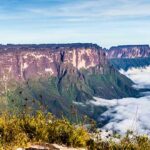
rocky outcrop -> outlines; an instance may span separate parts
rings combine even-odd
[[[0,75],[1,79],[7,80],[11,79],[20,80],[27,80],[27,79],[39,76],[46,76],[48,75],[53,76],[57,76],[61,75],[68,67],[68,70],[73,71],[83,69],[88,69],[94,67],[98,64],[101,68],[104,67],[107,63],[106,56],[101,47],[98,46],[93,44],[75,44],[57,45],[53,44],[55,45],[1,45],[0,48]]]
[[[43,144],[41,145],[32,145],[28,148],[18,148],[15,150],[86,150],[86,148],[76,148],[68,147],[63,145],[53,144]]]
[[[141,58],[150,57],[150,49],[149,45],[124,45],[120,46],[112,47],[107,51],[107,56],[109,59],[116,58]]]
[[[131,96],[138,94],[131,88],[132,82],[122,76],[109,64],[107,59],[106,54],[102,48],[95,44],[75,44],[68,44],[28,45],[0,45],[0,83],[1,85],[0,90],[0,94],[8,93],[8,90],[14,90],[19,85],[18,82],[24,84],[23,88],[30,90],[33,94],[29,97],[33,97],[37,99],[38,96],[34,96],[41,90],[41,94],[48,89],[51,89],[46,95],[50,97],[53,96],[60,96],[66,99],[80,101],[88,99],[91,99],[93,95],[111,99],[112,98]],[[40,78],[44,79],[43,83],[37,80],[35,80]],[[54,78],[52,81],[46,80],[50,77]],[[109,94],[106,93],[109,89]],[[33,85],[37,82],[36,86]],[[15,93],[12,95],[16,95],[16,91]]]

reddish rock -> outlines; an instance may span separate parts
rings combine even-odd
[[[49,75],[54,76],[58,76],[63,73],[67,69],[72,73],[76,72],[76,70],[83,69],[81,68],[88,69],[94,67],[97,65],[103,67],[107,62],[105,54],[102,49],[102,48],[96,45],[90,44],[67,44],[65,45],[1,45],[0,48],[0,75],[1,79],[10,80],[10,79],[21,80],[26,80],[29,78],[31,78],[39,76],[45,76]]]
[[[110,58],[137,58],[150,57],[150,49],[149,45],[125,45],[121,46],[111,47],[110,50],[107,51],[107,57]]]

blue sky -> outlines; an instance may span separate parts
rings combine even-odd
[[[104,47],[109,47],[113,45],[130,44],[150,44],[150,0],[0,0],[0,43],[4,44],[9,43],[66,43],[85,42],[89,42],[96,43]]]

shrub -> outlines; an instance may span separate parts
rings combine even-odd
[[[88,134],[87,130],[80,126],[76,126],[72,124],[66,119],[58,119],[53,116],[50,114],[45,114],[39,111],[34,115],[28,115],[30,114],[24,115],[10,115],[6,113],[7,114],[0,115],[0,137],[1,147],[8,147],[7,149],[9,149],[9,147],[15,146],[24,146],[28,144],[28,143],[39,142],[65,144],[69,146],[79,147],[86,146],[86,142],[89,138],[89,134]]]
[[[87,129],[82,125],[71,124],[66,118],[59,119],[55,118],[52,114],[48,113],[49,114],[45,114],[40,111],[39,111],[34,114],[35,115],[28,114],[24,115],[20,114],[12,114],[4,113],[0,115],[0,150],[2,149],[11,150],[16,148],[14,147],[24,147],[31,143],[52,143],[63,144],[74,147],[86,147],[90,150],[123,150],[121,149],[128,150],[149,150],[150,148],[150,139],[146,136],[139,136],[135,135],[131,132],[127,132],[126,136],[125,137],[121,137],[118,142],[113,141],[114,136],[110,137],[106,142],[106,140],[102,140],[100,136],[96,136],[94,140],[93,135],[101,134],[101,132],[97,132],[94,130],[87,131]],[[88,133],[90,132],[96,132],[94,133]],[[96,138],[96,137],[100,137],[100,138]]]

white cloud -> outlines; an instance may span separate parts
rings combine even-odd
[[[131,68],[126,71],[122,70],[120,70],[120,74],[121,73],[125,75],[136,83],[134,86],[134,87],[139,88],[146,88],[150,87],[150,66],[147,66],[143,68],[142,67],[140,68]]]
[[[110,119],[107,124],[102,128],[104,129],[115,130],[123,134],[128,130],[131,130],[138,134],[148,134],[150,137],[150,118],[149,120],[150,114],[150,92],[146,92],[144,96],[139,98],[127,98],[108,100],[100,98],[95,98],[95,101],[91,101],[92,104],[97,105],[103,105],[108,107],[108,110],[102,114],[99,118],[99,121]],[[135,68],[129,69],[126,73],[125,71],[121,71],[122,73],[126,75],[130,78],[136,83],[138,88],[142,88],[146,86],[146,87],[150,89],[150,66],[143,68]]]
[[[114,45],[127,44],[135,44],[150,43],[149,37],[150,33],[149,27],[150,23],[149,19],[150,13],[149,9],[150,3],[148,0],[104,0],[106,1],[98,0],[75,0],[77,1],[69,0],[27,0],[26,2],[17,0],[12,1],[11,3],[6,1],[2,2],[0,0],[0,18],[1,22],[0,27],[0,36],[1,38],[0,43],[14,43],[50,43],[54,42],[54,43],[85,42],[91,42],[99,44],[104,47],[110,47]]]
[[[129,17],[129,18],[133,17],[137,17],[150,16],[150,10],[149,12],[150,4],[150,3],[141,2],[140,0],[136,1],[130,0],[132,1],[124,0],[110,0],[106,1],[94,0],[90,1],[88,0],[86,1],[78,1],[67,3],[66,3],[63,5],[58,5],[60,6],[41,8],[43,7],[35,8],[27,8],[26,10],[32,13],[38,14],[40,15],[52,17],[52,16],[59,17],[87,17],[90,19],[89,20],[94,17],[96,19],[102,19],[100,20],[107,19],[112,19],[115,17]],[[79,20],[82,21],[82,19]]]
[[[121,132],[119,133],[124,134],[127,130],[131,130],[139,134],[149,134],[150,136],[150,122],[149,118],[150,114],[150,96],[144,96],[146,97],[136,98],[125,98],[117,100],[116,99],[112,100],[111,101],[99,98],[94,98],[97,100],[90,102],[96,105],[103,105],[108,107],[108,110],[99,117],[99,121],[101,122],[101,120],[106,120],[109,118],[110,118],[109,122],[102,128],[104,129],[115,130]]]

